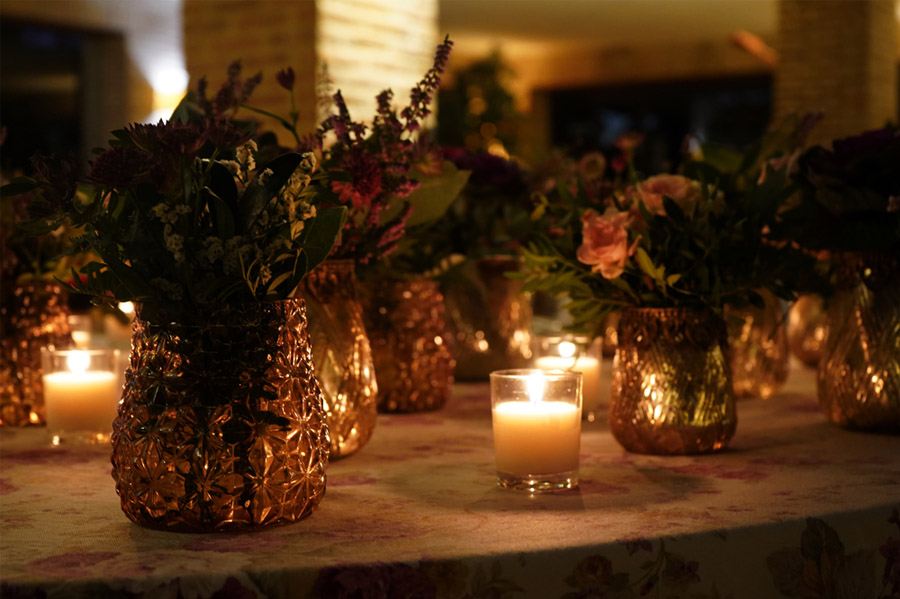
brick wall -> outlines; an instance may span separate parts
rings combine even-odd
[[[288,97],[274,81],[276,71],[290,64],[297,72],[297,89],[302,128],[310,131],[318,121],[316,102],[316,75],[324,62],[335,88],[340,88],[355,118],[362,120],[373,113],[375,93],[386,87],[392,87],[401,102],[430,64],[437,38],[437,0],[296,0],[186,0],[184,4],[185,55],[192,84],[205,73],[213,86],[220,82],[230,61],[241,57],[247,75],[263,70],[265,79],[254,95],[253,105],[281,114],[288,112]],[[285,134],[280,134],[282,141],[289,141]]]
[[[409,90],[431,65],[434,47],[438,40],[437,21],[437,1],[431,0],[318,0],[319,16],[318,58],[325,63],[336,88],[340,88],[352,114],[359,118],[372,114],[375,94],[387,87],[394,89],[398,102],[405,102]]]
[[[779,46],[780,60],[775,82],[776,118],[792,112],[818,110],[825,112],[825,118],[814,133],[814,142],[823,142],[879,126],[897,117],[897,22],[893,0],[834,0],[826,2],[799,0],[780,0]]]
[[[296,91],[302,126],[308,130],[316,120],[315,115],[314,81],[315,77],[316,3],[304,1],[258,0],[185,0],[183,7],[185,57],[192,89],[200,77],[205,76],[214,91],[224,79],[228,65],[235,59],[240,59],[244,67],[244,75],[250,76],[262,70],[264,76],[263,81],[254,93],[251,104],[278,114],[286,114],[289,109],[289,96],[276,82],[275,73],[284,67],[293,66],[297,77]],[[263,119],[265,127],[278,131],[279,126],[272,120]],[[280,138],[287,144],[289,135],[279,133]]]

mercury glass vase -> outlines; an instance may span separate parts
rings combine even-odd
[[[527,367],[532,357],[531,346],[532,310],[530,294],[522,292],[522,282],[506,277],[507,273],[518,270],[519,262],[517,258],[501,256],[482,259],[466,265],[443,285],[453,342],[453,351],[456,362],[456,378],[462,380],[487,380],[491,371]]]
[[[830,299],[828,307],[828,336],[818,368],[818,394],[821,407],[831,422],[845,427],[871,431],[900,433],[900,263],[897,257],[869,256],[848,259],[842,288]]]
[[[366,321],[372,345],[375,367],[379,383],[378,410],[384,412],[419,412],[439,409],[446,403],[452,392],[454,361],[447,344],[449,335],[443,297],[436,282],[425,278],[387,282],[382,281],[370,286],[370,296],[366,310]]]
[[[309,315],[309,330],[316,373],[324,395],[326,416],[331,437],[331,457],[336,458],[352,455],[369,441],[375,428],[377,413],[377,386],[370,342],[365,327],[353,262],[349,260],[324,262],[305,279],[304,293]]]
[[[787,335],[788,343],[792,354],[808,367],[815,368],[821,358],[827,336],[827,317],[823,299],[816,295],[803,295],[798,298],[791,307],[788,314]]]
[[[755,398],[768,399],[778,391],[786,381],[789,373],[789,350],[784,322],[784,314],[779,299],[772,293],[764,290],[759,293],[763,299],[763,307],[751,306],[726,310],[726,314],[734,391],[737,398]]]
[[[623,311],[618,329],[618,342],[614,360],[609,421],[612,434],[626,450],[637,453],[669,455],[707,453],[723,449],[735,432],[737,420],[727,349],[725,321],[711,312],[676,308],[632,308]]]
[[[131,359],[112,436],[112,473],[125,515],[142,526],[164,530],[194,532],[260,528],[298,521],[311,513],[324,496],[330,443],[320,389],[314,373],[305,306],[303,299],[246,304],[222,313],[210,314],[205,322],[194,324],[147,322],[139,309],[134,323]]]
[[[60,284],[42,281],[15,286],[0,308],[3,328],[0,343],[0,426],[16,426],[43,425],[45,421],[41,360],[41,347],[68,347],[71,343],[67,298]]]

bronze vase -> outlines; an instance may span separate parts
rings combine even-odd
[[[882,432],[900,433],[900,266],[896,257],[883,256],[845,257],[842,288],[830,300],[828,306],[828,336],[818,368],[818,394],[820,404],[829,420],[836,424],[850,428]]]
[[[41,359],[41,347],[66,347],[72,344],[68,319],[69,312],[65,293],[60,284],[42,281],[15,286],[1,308],[3,329],[0,341],[0,426],[17,426],[40,425],[45,424]]]
[[[298,521],[312,512],[324,495],[330,443],[320,388],[314,374],[305,307],[302,299],[246,304],[222,313],[210,314],[205,322],[188,324],[148,322],[139,309],[134,323],[131,360],[112,436],[112,473],[123,511],[134,522],[150,528],[194,532],[260,528]]]
[[[505,274],[518,270],[519,262],[517,258],[501,256],[482,259],[466,265],[454,276],[443,283],[448,317],[452,335],[454,357],[457,363],[455,373],[458,380],[486,380],[491,372],[496,370],[527,367],[532,357],[531,346],[532,311],[531,296],[523,292],[521,281],[508,278]]]
[[[353,261],[347,260],[324,262],[305,279],[304,291],[309,317],[309,328],[316,374],[323,392],[326,417],[331,437],[331,457],[338,458],[352,454],[365,445],[371,437],[376,423],[378,389],[370,344],[364,323]]]
[[[786,381],[789,373],[789,350],[783,313],[779,299],[772,292],[762,291],[763,307],[751,306],[728,310],[726,314],[734,391],[737,398],[755,398],[768,399],[778,391]]]
[[[378,410],[384,412],[419,412],[439,409],[446,403],[452,391],[454,360],[447,345],[448,331],[443,297],[436,282],[425,278],[387,282],[379,282],[370,287],[370,297],[366,307],[366,322],[372,344],[375,367],[379,383]]]
[[[792,306],[788,314],[787,333],[788,343],[792,354],[804,364],[809,367],[816,368],[821,358],[827,336],[827,317],[823,300],[820,296],[810,294],[799,297]]]
[[[709,311],[674,308],[631,308],[623,311],[618,329],[618,342],[614,360],[609,421],[612,434],[624,448],[630,452],[668,455],[706,453],[723,449],[734,434],[737,422],[735,403],[727,351],[726,326],[724,320]]]

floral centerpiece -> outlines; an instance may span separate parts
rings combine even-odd
[[[0,426],[20,426],[44,423],[42,374],[40,348],[48,346],[64,347],[71,344],[68,297],[58,279],[69,277],[69,269],[82,259],[69,253],[76,232],[70,228],[60,227],[37,236],[31,235],[21,226],[28,218],[27,211],[30,194],[3,197],[0,207],[0,248],[2,255],[0,266]],[[37,156],[32,162],[33,171],[49,175],[72,167],[68,162]]]
[[[340,91],[324,98],[330,112],[313,134],[305,137],[297,130],[297,115],[293,110],[289,118],[275,117],[291,134],[301,149],[315,153],[323,165],[322,175],[312,181],[322,206],[345,206],[348,216],[328,261],[311,276],[305,288],[312,314],[311,322],[316,365],[325,388],[326,403],[335,436],[333,446],[339,455],[349,455],[367,442],[375,423],[376,406],[394,411],[412,411],[411,388],[420,389],[417,398],[428,398],[449,393],[449,378],[443,374],[450,359],[447,347],[433,343],[443,322],[442,298],[422,276],[421,260],[413,260],[414,255],[402,248],[424,238],[423,231],[443,215],[468,176],[442,157],[422,130],[453,46],[447,37],[436,49],[432,66],[410,92],[407,105],[396,109],[392,90],[384,90],[375,97],[375,114],[370,123],[354,120]],[[279,82],[293,94],[293,72],[285,69],[281,74]],[[405,301],[414,286],[417,298],[429,307],[418,309],[417,300]],[[357,293],[357,275],[363,280],[365,293]],[[420,324],[409,327],[410,317]]]
[[[713,170],[694,168],[698,178],[666,173],[638,180],[608,195],[595,198],[580,185],[560,195],[561,202],[540,204],[537,216],[545,222],[547,234],[524,251],[526,288],[568,295],[568,307],[577,330],[599,333],[606,313],[621,310],[609,421],[616,437],[628,450],[658,453],[691,453],[721,450],[732,436],[736,422],[723,314],[726,305],[761,304],[759,289],[768,289],[779,295],[790,294],[791,261],[785,259],[785,249],[768,242],[764,233],[789,195],[787,171],[763,160],[740,194],[728,193],[726,177],[706,178]]]
[[[86,179],[60,185],[57,172],[13,183],[20,189],[31,186],[37,197],[30,207],[38,225],[50,230],[65,222],[84,229],[80,243],[98,256],[74,277],[74,288],[105,302],[134,301],[138,306],[133,332],[131,362],[113,432],[113,475],[125,515],[143,525],[170,530],[253,528],[296,521],[312,511],[324,492],[329,446],[319,387],[313,372],[304,304],[295,293],[304,276],[328,256],[344,220],[344,207],[318,207],[312,180],[319,168],[315,154],[287,153],[259,165],[252,125],[236,118],[261,76],[242,79],[238,63],[231,66],[226,83],[211,97],[204,79],[167,122],[131,125],[113,133],[114,140],[93,159]]]
[[[797,161],[799,192],[798,200],[784,215],[776,234],[816,253],[831,273],[831,287],[827,303],[828,334],[818,366],[818,390],[820,403],[829,419],[837,424],[854,428],[895,432],[900,431],[900,258],[900,179],[897,175],[897,166],[900,162],[900,128],[889,126],[852,137],[833,141],[830,149],[818,145],[808,150]]]

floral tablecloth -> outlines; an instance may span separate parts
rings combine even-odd
[[[318,511],[302,523],[252,534],[189,535],[144,530],[128,522],[119,509],[104,448],[51,448],[42,430],[0,430],[0,596],[5,597],[377,597],[813,597],[854,598],[900,597],[900,438],[848,432],[827,424],[817,409],[812,373],[796,368],[785,390],[771,400],[739,403],[740,427],[729,451],[714,456],[665,458],[627,454],[617,445],[602,422],[586,425],[582,443],[581,489],[576,493],[532,497],[495,487],[487,385],[458,386],[449,407],[433,415],[381,416],[373,441],[358,454],[330,465],[327,494]]]

